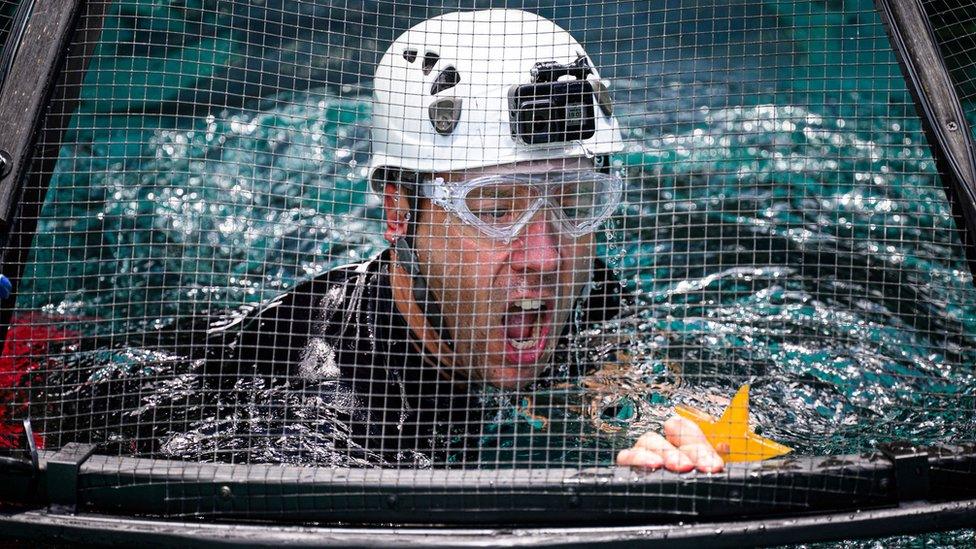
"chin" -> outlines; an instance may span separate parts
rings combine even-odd
[[[523,372],[515,371],[514,372],[506,370],[502,372],[493,372],[487,379],[488,383],[495,387],[505,390],[517,390],[527,386],[537,378],[534,374],[526,375]]]
[[[511,365],[507,364],[499,365],[488,365],[483,379],[488,383],[498,388],[506,390],[517,390],[525,387],[538,380],[543,371],[547,369],[551,353],[546,353],[544,360],[536,364],[529,364]]]

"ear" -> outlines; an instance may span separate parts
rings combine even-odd
[[[388,182],[384,188],[384,209],[386,220],[386,229],[384,235],[388,242],[392,243],[399,238],[407,234],[407,230],[409,219],[410,206],[407,198],[401,191],[398,185]]]

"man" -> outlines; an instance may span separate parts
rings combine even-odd
[[[230,379],[304,380],[303,390],[331,409],[351,442],[340,451],[382,456],[385,462],[423,461],[439,449],[467,451],[469,428],[482,423],[476,394],[487,386],[519,394],[544,377],[554,362],[566,363],[566,340],[579,312],[592,319],[613,313],[605,309],[613,296],[589,294],[594,282],[608,282],[606,269],[595,260],[594,234],[619,204],[623,182],[609,167],[609,155],[623,146],[607,91],[581,45],[565,31],[544,18],[514,9],[445,14],[421,23],[400,36],[389,48],[376,71],[371,185],[383,198],[389,251],[365,263],[341,267],[304,284],[260,310],[232,345],[235,354],[224,359],[220,373]],[[665,425],[665,437],[651,432],[616,457],[619,464],[677,471],[719,471],[724,465],[694,423],[675,417]],[[240,322],[214,330],[219,334],[233,333]]]

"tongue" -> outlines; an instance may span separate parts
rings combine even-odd
[[[508,315],[507,322],[506,334],[510,339],[523,340],[528,339],[532,336],[533,327],[538,317],[538,313],[532,313],[524,312],[522,313],[513,313]]]

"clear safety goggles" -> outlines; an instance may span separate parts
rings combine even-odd
[[[421,193],[435,204],[454,214],[465,223],[476,228],[489,237],[507,242],[515,239],[540,209],[547,205],[555,213],[553,223],[562,233],[577,238],[593,232],[611,215],[621,201],[623,182],[618,173],[608,174],[592,170],[574,170],[534,174],[488,175],[457,183],[449,183],[440,178],[420,183]]]

